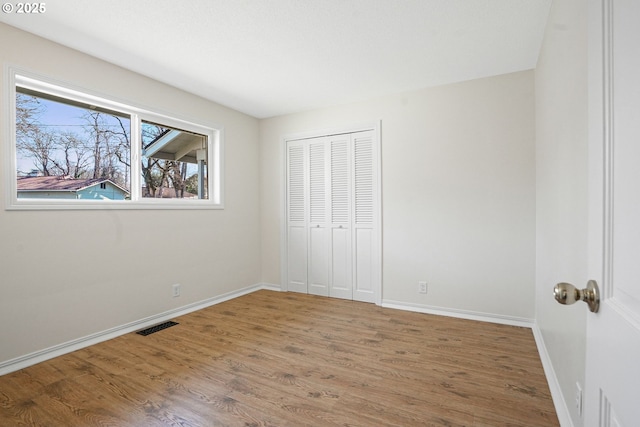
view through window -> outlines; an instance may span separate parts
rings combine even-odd
[[[141,131],[142,139],[142,197],[161,198],[207,198],[206,177],[206,160],[207,156],[206,137],[202,135],[143,121]]]
[[[134,109],[130,111],[118,104],[113,108],[107,103],[93,103],[89,96],[84,100],[79,96],[66,96],[64,89],[40,91],[37,83],[15,85],[15,158],[16,200],[80,200],[108,201],[197,200],[211,200],[210,169],[220,165],[212,164],[211,159],[218,159],[217,145],[212,140],[217,131],[197,125],[180,125],[181,121]],[[219,203],[219,195],[214,194],[214,202]],[[212,190],[220,188],[218,183]]]
[[[16,94],[16,169],[18,198],[62,198],[127,199],[130,195],[131,145],[129,117],[116,112],[66,101],[57,97],[19,89]],[[95,192],[107,189],[107,184],[119,190],[100,195]]]

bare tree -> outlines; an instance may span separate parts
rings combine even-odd
[[[57,158],[51,159],[57,172],[56,174],[69,176],[75,178],[87,178],[90,165],[90,158],[89,153],[84,143],[77,134],[68,131],[61,134],[58,140],[58,148],[64,154],[62,159]]]
[[[36,97],[20,93],[16,93],[16,138],[19,143],[25,143],[28,138],[32,137],[38,126],[38,121],[44,110],[43,106]]]
[[[68,117],[70,121],[51,124],[42,124],[39,120],[51,102],[34,96],[18,93],[16,97],[16,146],[21,155],[20,161],[23,166],[28,160],[44,175],[64,175],[76,178],[107,178],[129,189],[130,184],[129,174],[130,168],[130,130],[126,119],[103,111],[79,108],[76,118]],[[84,125],[80,125],[79,132],[69,132],[70,126],[78,126],[77,118],[84,119]]]
[[[124,183],[127,188],[129,185],[129,172],[131,167],[130,158],[131,149],[130,136],[130,127],[125,125],[122,119],[117,116],[113,116],[118,123],[119,127],[115,130],[108,130],[115,138],[117,142],[113,153],[121,164],[124,166]]]
[[[88,132],[91,139],[89,142],[91,148],[93,160],[93,165],[94,165],[91,178],[99,178],[101,174],[100,167],[102,161],[103,151],[103,137],[104,133],[102,123],[101,113],[97,112],[88,112],[83,115],[87,123]]]
[[[48,176],[52,175],[51,165],[53,168],[52,157],[57,145],[57,138],[55,134],[43,130],[38,127],[29,130],[29,137],[17,142],[16,148],[21,152],[26,153],[32,161],[35,168],[44,176]]]
[[[173,161],[167,161],[168,176],[175,191],[176,198],[183,198],[186,184],[187,165],[185,162]]]
[[[49,174],[49,155],[52,148],[53,138],[49,135],[45,134],[38,124],[38,120],[44,111],[44,107],[36,97],[20,93],[16,93],[16,149],[27,156],[32,159],[33,167],[44,174]]]
[[[130,165],[129,155],[130,151],[129,133],[120,117],[96,111],[88,111],[83,117],[87,124],[84,128],[89,136],[89,144],[94,167],[91,176],[93,178],[107,178],[126,187],[130,186],[128,177]],[[109,119],[115,118],[118,124],[118,128],[113,129],[113,124],[109,123]]]
[[[155,158],[142,156],[141,163],[142,178],[148,193],[148,197],[161,197],[166,180],[167,171],[165,166],[165,162]],[[143,150],[148,147],[161,135],[167,131],[167,129],[156,125],[147,125],[142,127],[142,136]]]

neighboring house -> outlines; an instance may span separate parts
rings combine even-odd
[[[18,177],[17,182],[17,198],[24,198],[72,199],[100,199],[123,200],[129,197],[129,191],[121,187],[110,180],[105,178],[85,179],[76,179],[64,176],[42,176],[38,177]]]

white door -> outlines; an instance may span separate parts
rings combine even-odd
[[[354,286],[352,299],[365,302],[375,302],[376,295],[375,290],[375,285],[379,280],[377,257],[378,235],[376,231],[379,227],[375,208],[378,204],[376,188],[377,176],[376,170],[377,160],[377,153],[375,149],[373,132],[367,131],[352,134],[353,157],[354,157],[352,174],[353,190],[353,234],[353,280]]]
[[[380,244],[379,147],[376,131],[366,130],[324,136],[286,141],[286,236],[285,273],[287,290],[368,302],[380,303],[381,295],[380,271],[381,257]]]
[[[620,427],[640,426],[640,0],[591,0],[589,8],[589,72],[590,208],[590,275],[599,282],[601,293],[600,309],[598,313],[588,315],[586,376],[584,408],[585,426]]]
[[[287,144],[287,204],[286,208],[287,224],[287,290],[307,293],[307,240],[307,201],[308,195],[306,173],[307,165],[306,146],[301,142],[296,141]]]
[[[309,210],[308,247],[308,293],[316,295],[328,296],[329,290],[329,276],[327,210],[327,186],[328,182],[327,159],[327,150],[325,138],[314,138],[308,142],[309,158]]]
[[[352,203],[350,178],[351,168],[351,134],[328,136],[328,142],[330,153],[330,205],[329,210],[331,218],[331,234],[330,255],[331,259],[330,274],[330,296],[345,299],[353,299],[352,254],[351,217]]]

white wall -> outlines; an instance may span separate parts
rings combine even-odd
[[[588,281],[587,246],[588,173],[587,102],[587,3],[582,0],[554,1],[535,74],[536,94],[536,156],[537,180],[536,319],[574,425],[583,425],[573,404],[577,380],[584,386],[586,305],[561,306],[552,298],[552,290],[555,283],[567,281],[583,288]]]
[[[0,63],[9,63],[97,92],[199,121],[219,123],[225,127],[225,210],[63,211],[0,211],[0,364],[14,358],[167,311],[178,307],[260,283],[260,269],[258,120],[5,25],[0,23]],[[171,298],[172,283],[182,283],[182,297]],[[0,177],[0,199],[5,200],[6,184],[3,173]],[[6,102],[2,102],[2,121],[7,120]],[[0,99],[5,100],[6,85],[2,84]]]
[[[383,301],[417,307],[434,307],[519,320],[531,320],[534,316],[535,218],[534,88],[532,70],[407,93],[366,102],[262,120],[260,124],[261,163],[262,259],[263,281],[280,285],[280,223],[283,200],[282,181],[283,168],[282,137],[293,133],[345,126],[381,120],[383,224]],[[417,283],[420,279],[429,281],[429,294],[417,294]]]

